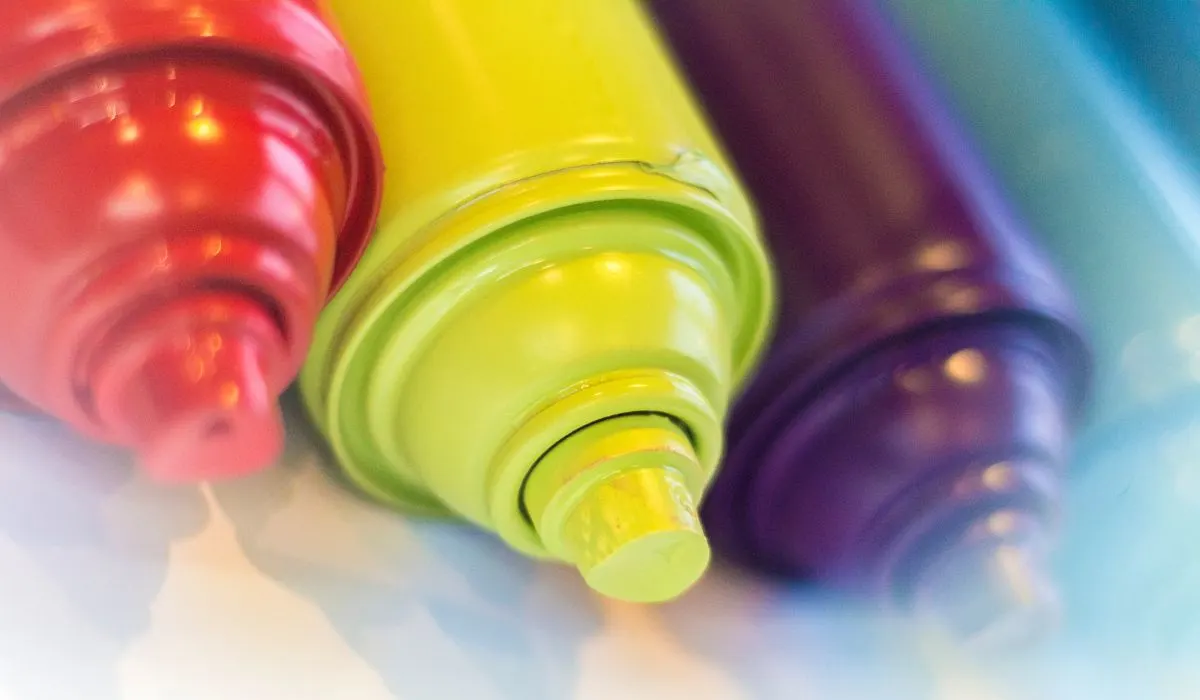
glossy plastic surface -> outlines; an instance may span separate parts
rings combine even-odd
[[[190,4],[144,0],[47,0],[0,7],[0,274],[15,292],[0,302],[0,380],[20,399],[96,438],[135,448],[147,468],[162,478],[185,480],[233,475],[271,464],[282,446],[275,399],[299,370],[319,307],[353,265],[367,240],[379,204],[381,163],[352,60],[313,2],[274,0],[207,0]]]
[[[1122,649],[1137,648],[1160,661],[1168,652],[1195,653],[1193,537],[1197,527],[1196,426],[1200,408],[1200,255],[1196,244],[1200,223],[1200,182],[1115,73],[1109,72],[1092,34],[1050,3],[1011,3],[995,0],[948,4],[932,0],[888,0],[891,7],[970,124],[992,164],[1073,287],[1095,342],[1096,399],[1079,443],[1069,494],[1072,509],[1061,565],[1073,628],[1094,642],[1101,639]]]
[[[827,0],[695,0],[650,2],[761,208],[768,239],[779,267],[783,311],[774,346],[758,376],[738,402],[730,425],[727,461],[703,510],[713,537],[729,555],[767,570],[808,577],[871,595],[887,605],[928,611],[966,637],[1035,633],[1053,619],[1054,597],[1046,569],[1046,554],[1054,539],[1059,491],[1071,431],[1086,385],[1086,354],[1075,328],[1074,308],[1057,278],[891,30],[868,3]]]
[[[324,314],[301,382],[306,402],[352,481],[377,498],[407,509],[459,515],[495,532],[523,552],[563,559],[590,572],[603,559],[607,592],[624,597],[670,597],[691,582],[695,572],[677,576],[671,558],[637,555],[672,547],[677,537],[646,532],[621,552],[600,553],[601,543],[549,551],[547,539],[577,541],[588,530],[572,512],[532,522],[522,490],[532,470],[551,470],[544,480],[572,488],[558,471],[579,468],[571,458],[542,458],[578,429],[624,414],[660,414],[684,426],[693,453],[680,502],[659,499],[677,481],[669,466],[624,459],[634,436],[609,442],[611,465],[659,470],[638,485],[637,507],[605,510],[614,526],[628,514],[676,531],[679,503],[698,500],[722,452],[721,419],[735,383],[751,369],[767,331],[771,296],[767,266],[747,203],[636,3],[631,0],[405,3],[344,0],[333,7],[363,68],[388,160],[405,166],[388,181],[380,233],[347,285]],[[581,514],[607,498],[611,481],[600,479],[574,504]],[[651,594],[620,582],[654,578],[679,583]],[[661,567],[655,577],[641,566]]]

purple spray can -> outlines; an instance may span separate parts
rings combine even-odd
[[[727,556],[770,572],[813,579],[906,610],[930,613],[957,635],[969,638],[1040,633],[1058,614],[1047,559],[1055,537],[1063,472],[1074,424],[1088,386],[1087,354],[1069,294],[1004,199],[894,31],[872,4],[849,0],[651,0],[650,6],[754,196],[779,270],[782,305],[774,346],[759,374],[740,398],[729,427],[727,460],[702,513],[715,543]]]

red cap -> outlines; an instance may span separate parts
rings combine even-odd
[[[172,480],[206,479],[241,473],[270,464],[281,449],[283,432],[275,402],[302,364],[320,306],[353,266],[373,227],[380,196],[380,159],[349,56],[309,2],[204,0],[186,6],[138,0],[99,0],[86,4],[52,0],[0,7],[0,36],[24,29],[0,50],[0,276],[21,293],[0,298],[0,380],[22,399],[98,438],[135,448],[152,474]]]
[[[282,435],[276,397],[287,383],[288,349],[275,321],[258,302],[235,294],[215,292],[187,296],[157,307],[114,331],[112,341],[100,349],[90,385],[95,413],[114,436],[138,450],[147,469],[163,480],[186,480],[200,473],[210,478],[237,475],[275,459]]]

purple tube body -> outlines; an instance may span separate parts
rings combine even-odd
[[[780,278],[781,313],[772,350],[734,409],[725,464],[704,505],[703,518],[716,547],[726,556],[769,572],[812,579],[898,607],[933,611],[965,636],[1025,632],[1056,614],[1056,599],[1045,561],[1055,537],[1062,478],[1074,425],[1088,385],[1088,359],[1070,295],[1005,200],[943,105],[877,7],[850,0],[651,0],[648,4],[758,205]]]

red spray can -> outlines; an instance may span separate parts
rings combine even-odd
[[[243,473],[273,462],[283,440],[276,399],[294,377],[307,350],[316,314],[359,257],[373,226],[380,196],[381,162],[355,65],[315,0],[28,0],[0,3],[0,274],[9,292],[0,298],[0,381],[13,396],[97,439],[134,448],[151,474],[167,480],[207,479]]]

